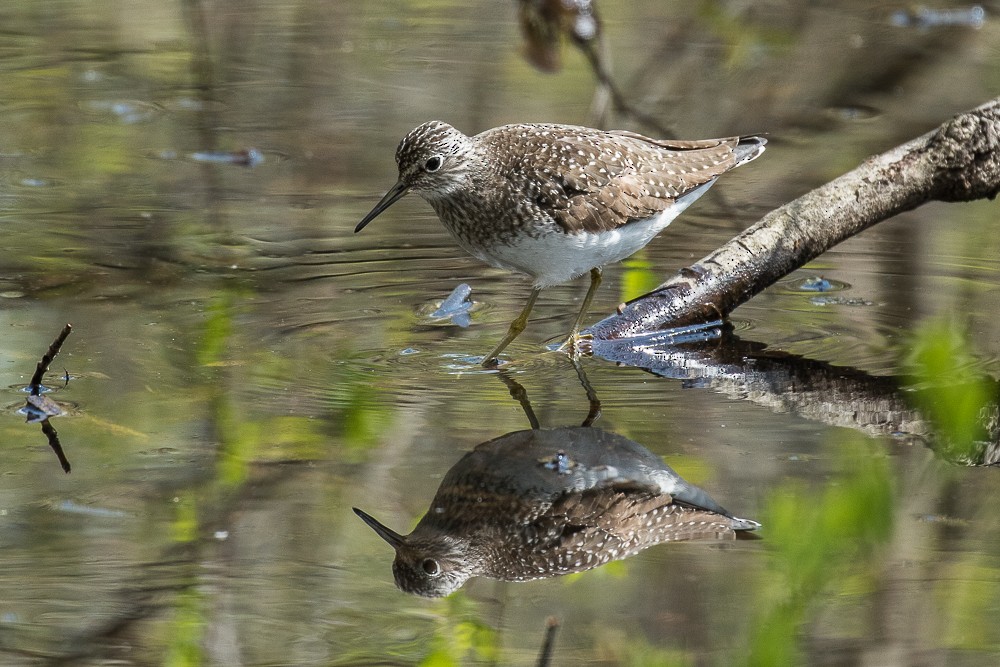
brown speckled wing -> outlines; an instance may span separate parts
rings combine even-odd
[[[672,503],[670,496],[631,492],[604,491],[597,493],[571,494],[560,499],[543,515],[536,518],[531,525],[535,541],[519,561],[524,571],[506,573],[508,579],[536,578],[542,570],[555,575],[581,571],[628,556],[660,542],[699,539],[733,539],[735,535],[727,518],[717,514]]]
[[[552,216],[562,228],[569,232],[587,231],[592,232],[610,231],[636,220],[646,219],[667,208],[685,194],[736,166],[735,148],[739,142],[739,137],[696,141],[654,140],[631,132],[606,132],[570,126],[518,126],[522,131],[508,135],[518,146],[511,152],[523,157],[513,168],[528,177],[527,182],[534,183],[536,191],[529,193],[535,205]]]
[[[590,526],[624,544],[648,546],[659,542],[714,537],[730,537],[734,535],[731,525],[731,520],[724,516],[698,508],[675,503],[669,495],[629,491],[606,491],[601,493],[588,493],[566,496],[552,506],[550,514],[569,524],[581,524]]]

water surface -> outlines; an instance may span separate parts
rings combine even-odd
[[[552,664],[995,664],[1000,650],[994,615],[1000,606],[1000,534],[993,509],[1000,485],[994,469],[959,465],[913,433],[871,439],[773,396],[586,359],[582,366],[603,407],[599,427],[643,444],[733,512],[765,524],[757,542],[667,544],[581,575],[521,584],[474,580],[449,599],[430,601],[404,595],[392,585],[390,549],[350,511],[358,505],[404,533],[417,524],[446,470],[476,444],[529,426],[506,384],[474,364],[498,340],[530,291],[526,280],[483,266],[461,253],[420,198],[408,197],[356,236],[352,228],[395,180],[394,146],[410,127],[437,117],[470,133],[511,121],[590,123],[595,81],[584,58],[567,43],[560,72],[542,75],[523,60],[515,3],[280,3],[228,6],[190,3],[70,3],[6,7],[0,58],[0,386],[6,387],[0,515],[0,662],[7,664],[535,664],[549,616],[560,621]],[[982,27],[898,27],[890,19],[903,6],[638,2],[601,8],[610,62],[619,85],[636,107],[690,138],[767,131],[770,143],[763,158],[725,178],[640,255],[607,271],[590,322],[712,250],[771,209],[996,94],[1000,34],[989,13]],[[847,241],[735,311],[737,336],[786,354],[887,379],[903,375],[913,334],[928,321],[949,320],[968,331],[968,374],[998,377],[998,242],[995,203],[923,206]],[[589,413],[587,395],[571,362],[544,346],[564,335],[587,288],[582,280],[543,291],[528,329],[509,349],[513,369],[543,427],[577,426]],[[64,475],[40,428],[16,413],[35,364],[66,321],[75,328],[44,381],[68,414],[51,420],[74,469]],[[468,329],[432,319],[429,314],[463,281],[476,302]],[[846,287],[823,295],[798,287],[817,275]],[[652,132],[632,118],[611,114],[609,126]],[[264,160],[246,167],[251,148]]]

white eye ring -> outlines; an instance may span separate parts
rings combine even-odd
[[[422,560],[421,566],[422,570],[429,576],[434,577],[440,574],[440,567],[437,561],[430,558]]]
[[[439,155],[434,155],[427,159],[424,165],[424,170],[429,173],[437,172],[441,167],[443,163],[443,157]]]

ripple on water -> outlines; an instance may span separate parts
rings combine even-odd
[[[423,347],[409,347],[393,352],[377,351],[365,357],[364,362],[372,370],[379,369],[393,373],[405,370],[408,377],[425,379],[442,375],[492,375],[501,370],[506,372],[532,374],[550,368],[557,359],[566,358],[564,353],[547,350],[530,343],[520,345],[516,342],[500,356],[500,363],[498,367],[487,368],[482,366],[485,353],[493,348],[491,342],[481,338],[466,345],[430,345]],[[474,344],[476,351],[456,349]],[[448,351],[442,351],[445,346]]]
[[[291,242],[278,249],[272,243],[267,255],[261,254],[260,270],[268,272],[270,280],[297,284],[314,281],[336,280],[338,286],[348,286],[360,289],[379,289],[387,286],[410,285],[416,291],[430,294],[432,285],[434,298],[443,299],[463,280],[455,276],[468,276],[474,266],[472,259],[456,255],[453,247],[442,245],[386,244],[376,248],[361,247],[352,236],[341,239],[325,240],[309,240],[307,248]],[[448,286],[439,286],[438,281]]]
[[[778,291],[791,294],[802,293],[806,293],[810,294],[821,293],[837,292],[850,289],[851,285],[845,282],[825,277],[821,275],[812,275],[804,277],[796,277],[789,280],[779,281],[778,286]]]
[[[112,119],[124,124],[134,124],[147,122],[163,112],[162,107],[146,101],[130,99],[94,99],[81,103],[81,110],[106,118]]]

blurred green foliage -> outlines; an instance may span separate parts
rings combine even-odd
[[[173,613],[173,617],[167,628],[166,649],[163,663],[164,667],[197,667],[204,663],[202,640],[207,623],[202,595],[193,587],[177,594]]]
[[[799,664],[798,637],[801,626],[807,623],[818,599],[824,593],[849,594],[841,589],[856,576],[879,567],[878,547],[887,541],[892,529],[894,506],[892,478],[888,462],[879,443],[854,434],[846,434],[836,443],[842,474],[823,489],[813,489],[790,481],[771,495],[762,519],[765,547],[770,550],[772,575],[761,596],[761,611],[753,622],[747,663],[759,667]]]
[[[979,362],[973,354],[967,332],[951,320],[941,318],[926,322],[915,331],[902,364],[907,388],[915,406],[929,419],[936,431],[938,451],[950,460],[963,463],[981,463],[983,443],[991,436],[989,427],[992,422],[995,430],[996,394],[995,384],[979,368]]]
[[[496,662],[499,654],[499,637],[496,631],[479,618],[478,605],[469,599],[465,593],[460,590],[436,603],[437,621],[428,654],[419,662],[422,667],[450,667],[467,664],[471,661]]]
[[[622,302],[627,302],[651,291],[663,281],[663,277],[660,271],[654,267],[652,262],[646,258],[646,251],[642,250],[621,263],[623,268],[621,282],[620,298]]]

